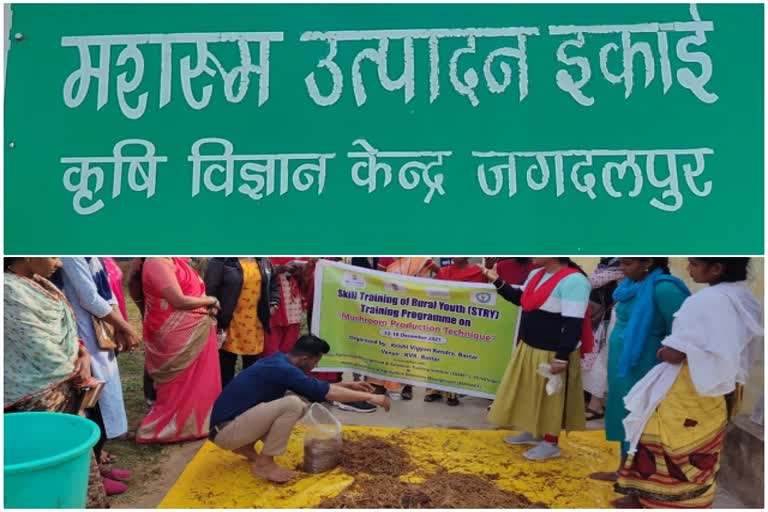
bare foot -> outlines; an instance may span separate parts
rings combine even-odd
[[[254,476],[266,479],[266,480],[277,483],[286,483],[297,475],[295,472],[281,467],[272,461],[266,463],[262,462],[256,462],[251,465],[251,471]]]
[[[255,451],[254,446],[247,445],[236,450],[233,450],[233,452],[247,459],[252,462],[257,462],[259,454]]]
[[[641,509],[642,507],[638,500],[634,496],[630,495],[618,499],[611,502],[614,507],[618,509]]]
[[[597,481],[616,482],[618,479],[618,472],[597,472],[590,475],[590,478]]]

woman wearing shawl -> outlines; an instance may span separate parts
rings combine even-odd
[[[749,290],[746,283],[749,258],[698,258],[689,258],[689,273],[695,282],[711,285],[686,300],[678,312],[671,333],[663,341],[657,355],[662,361],[632,388],[625,401],[629,414],[624,422],[630,454],[620,473],[615,490],[628,495],[613,503],[620,508],[710,508],[714,500],[716,479],[727,421],[736,411],[741,390],[750,368],[753,349],[763,335],[762,307]]]
[[[449,265],[440,268],[435,278],[441,280],[464,282],[487,283],[487,279],[483,273],[483,269],[478,266],[469,263],[469,258],[465,257],[455,257]],[[438,401],[445,397],[447,405],[452,406],[457,406],[460,404],[458,394],[453,392],[441,392],[427,387],[424,399],[425,402],[433,402]]]
[[[523,307],[518,343],[499,387],[488,418],[492,424],[507,427],[512,426],[525,430],[521,434],[507,437],[504,441],[513,445],[535,445],[523,455],[528,459],[536,461],[559,457],[558,436],[563,428],[567,430],[585,430],[584,401],[580,367],[580,353],[589,353],[592,348],[591,322],[587,312],[590,289],[589,281],[580,268],[568,258],[533,258],[534,265],[544,267],[533,272],[522,287],[514,287],[501,280],[495,270],[485,269],[486,276],[491,280],[503,298]],[[545,390],[549,379],[537,373],[544,369],[554,376],[562,375],[562,388],[550,394]]]
[[[288,353],[301,335],[301,326],[304,304],[298,280],[295,274],[302,268],[290,263],[300,259],[296,257],[272,257],[268,258],[274,270],[274,277],[278,281],[280,289],[280,302],[270,319],[269,331],[265,337],[265,345],[262,357],[267,357],[278,352]]]
[[[78,384],[90,379],[90,356],[85,346],[79,343],[74,311],[60,290],[47,280],[61,265],[60,258],[5,258],[4,299],[4,413],[37,411],[78,414]],[[109,506],[97,460],[92,453],[86,507],[91,508],[105,508]]]
[[[605,397],[607,390],[608,334],[614,303],[613,294],[617,287],[618,283],[624,279],[624,274],[621,270],[619,258],[615,257],[603,257],[589,278],[592,289],[590,296],[590,312],[594,336],[594,350],[582,360],[582,374],[585,391],[590,394],[590,400],[586,410],[587,414],[587,421],[602,419],[605,413]]]
[[[674,316],[690,293],[685,284],[679,278],[669,275],[668,258],[653,257],[649,258],[620,258],[621,269],[626,277],[619,285],[614,293],[616,321],[609,340],[608,359],[608,380],[605,417],[606,440],[621,442],[621,469],[626,459],[628,446],[625,440],[623,421],[628,413],[623,402],[631,388],[659,363],[657,356],[662,341],[671,331]],[[604,481],[616,481],[617,472],[599,472],[590,476],[594,479]]]
[[[119,369],[115,350],[100,348],[94,327],[94,317],[102,320],[115,327],[115,341],[119,350],[131,350],[139,344],[139,337],[121,314],[117,306],[117,302],[111,290],[108,277],[99,257],[81,257],[77,258],[61,258],[64,267],[54,276],[54,282],[58,284],[74,309],[79,335],[91,355],[92,375],[106,383],[96,407],[89,412],[97,423],[103,424],[103,440],[123,437],[127,434],[128,428]],[[107,462],[109,455],[104,453],[101,462]]]
[[[157,392],[157,400],[137,431],[136,440],[141,443],[163,443],[205,438],[209,431],[209,417],[214,402],[222,390],[214,317],[219,308],[218,299],[205,295],[205,288],[202,280],[183,258],[147,258],[141,270],[145,305],[144,334],[146,353],[146,366]]]

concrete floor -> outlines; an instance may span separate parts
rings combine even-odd
[[[379,409],[372,413],[359,413],[343,411],[335,407],[329,409],[345,425],[394,427],[405,428],[429,427],[451,429],[497,429],[487,422],[487,407],[491,404],[490,400],[471,397],[462,398],[459,406],[448,406],[444,401],[429,403],[423,401],[424,389],[415,388],[413,400],[409,401],[395,400],[389,413]],[[714,508],[721,509],[747,509],[739,499],[720,487],[718,487]],[[586,427],[590,430],[600,430],[604,427],[601,419],[589,423]],[[351,381],[351,375],[344,375],[344,381]]]
[[[487,422],[487,409],[492,401],[486,399],[471,397],[460,398],[460,406],[448,406],[444,401],[429,403],[423,401],[425,389],[416,387],[414,391],[413,401],[394,400],[389,414],[380,409],[372,413],[360,413],[343,411],[335,407],[331,408],[332,413],[344,424],[350,425],[410,428],[428,427],[454,429],[496,429],[497,427]],[[602,419],[588,424],[588,430],[599,430],[603,428]],[[352,376],[344,374],[344,381],[352,381]]]

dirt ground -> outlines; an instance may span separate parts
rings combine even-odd
[[[203,445],[204,441],[197,441],[180,444],[169,448],[167,457],[160,462],[157,473],[159,477],[155,480],[145,484],[130,502],[125,502],[121,499],[112,503],[113,508],[147,509],[154,508],[159,504],[181,474],[189,462]]]

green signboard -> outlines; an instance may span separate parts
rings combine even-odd
[[[5,127],[5,245],[7,253],[216,254],[510,253],[515,254],[761,254],[763,250],[763,5],[616,4],[286,5],[39,4],[13,6],[6,76]]]
[[[312,332],[329,342],[332,351],[320,361],[319,371],[353,371],[369,376],[486,398],[493,398],[500,383],[515,344],[520,314],[519,308],[501,298],[491,284],[463,283],[411,277],[363,269],[322,260],[317,266]]]

